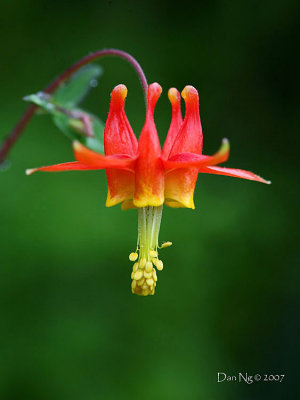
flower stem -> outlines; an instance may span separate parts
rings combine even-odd
[[[144,92],[145,102],[147,98],[147,90],[148,86],[146,77],[140,65],[134,57],[124,51],[116,49],[103,49],[90,54],[78,61],[66,70],[46,87],[43,92],[50,94],[54,92],[58,87],[78,70],[85,65],[97,59],[107,56],[114,56],[122,58],[131,64],[136,71],[140,80]],[[0,150],[0,164],[4,161],[8,153],[15,143],[35,112],[38,107],[34,105],[30,105],[4,141]]]

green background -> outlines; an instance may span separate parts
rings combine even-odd
[[[24,175],[25,168],[73,160],[70,143],[44,115],[34,118],[10,154],[11,168],[0,174],[0,265],[0,400],[97,399],[295,399],[297,379],[296,370],[298,285],[296,281],[299,262],[296,207],[299,194],[298,130],[296,73],[300,71],[297,53],[299,7],[296,1],[230,1],[184,2],[178,7],[173,2],[93,1],[12,1],[0,5],[1,63],[0,134],[3,139],[25,109],[22,96],[42,89],[56,76],[78,59],[92,51],[106,47],[114,47],[128,51],[142,64],[149,82],[158,81],[164,89],[155,116],[160,138],[164,140],[171,116],[167,95],[168,88],[174,86],[181,90],[188,83],[199,89],[201,118],[204,132],[204,154],[213,154],[224,136],[231,140],[231,156],[226,166],[251,170],[272,181],[272,186],[215,175],[200,175],[195,194],[196,210],[164,208],[160,240],[172,240],[175,245],[160,252],[165,267],[159,276],[156,296],[143,298],[131,294],[129,252],[135,249],[137,230],[137,214],[134,210],[123,212],[117,207],[105,209],[106,181],[103,171]],[[106,120],[111,89],[117,84],[124,83],[128,86],[126,113],[138,137],[145,114],[142,91],[134,71],[125,61],[111,58],[100,61],[105,73],[83,105]],[[259,374],[286,374],[283,383],[261,382],[251,384],[232,382],[217,383],[217,372]]]

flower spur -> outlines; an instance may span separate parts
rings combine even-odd
[[[77,141],[73,141],[73,148],[76,161],[49,166],[25,170],[28,175],[38,171],[54,172],[72,170],[89,170],[106,169],[108,191],[106,203],[108,207],[121,203],[123,209],[138,208],[138,238],[136,251],[129,254],[129,259],[134,262],[133,269],[131,276],[132,281],[131,286],[133,293],[140,295],[154,294],[157,280],[156,268],[160,272],[163,268],[163,263],[158,257],[158,249],[170,246],[172,242],[166,242],[159,246],[158,240],[163,204],[176,208],[180,207],[195,208],[193,198],[194,190],[199,173],[206,173],[231,176],[266,183],[270,183],[257,175],[243,170],[215,166],[226,161],[229,155],[229,143],[227,139],[223,139],[220,150],[212,156],[202,155],[203,136],[199,112],[199,102],[197,90],[191,86],[186,86],[182,92],[185,103],[185,118],[181,116],[180,95],[176,88],[171,88],[168,93],[172,108],[172,120],[162,151],[154,122],[154,109],[162,90],[159,84],[155,83],[148,86],[146,119],[138,141],[135,136],[125,113],[124,107],[128,89],[123,85],[116,86],[112,92],[109,111],[105,126],[104,137],[105,156],[87,148]]]

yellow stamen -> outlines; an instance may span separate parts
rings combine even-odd
[[[139,265],[137,261],[133,266],[133,272],[136,272],[138,269],[138,265]]]
[[[145,266],[146,264],[146,258],[141,258],[139,262],[139,266],[142,270]]]
[[[136,252],[132,252],[131,254],[130,252],[129,259],[131,261],[136,261],[138,257],[138,254]]]
[[[156,282],[157,280],[157,274],[155,269],[154,269],[152,274],[153,276],[154,281]]]
[[[145,268],[145,271],[149,273],[152,271],[153,267],[153,265],[151,261],[147,261]]]
[[[161,248],[166,248],[171,246],[172,244],[172,242],[168,241],[163,243],[162,243],[160,247]]]
[[[158,259],[157,258],[153,258],[152,261],[152,262],[156,267],[157,265]]]
[[[160,260],[158,260],[156,264],[156,267],[158,271],[162,271],[163,269],[163,262]]]
[[[137,283],[138,286],[143,286],[143,285],[145,281],[144,277],[143,279],[140,279]]]
[[[139,280],[142,278],[143,274],[143,272],[141,270],[137,270],[134,274],[134,279],[138,281]]]
[[[132,283],[131,285],[132,293],[145,296],[154,294],[157,280],[157,273],[154,267],[155,265],[158,271],[163,270],[163,262],[158,259],[158,238],[162,212],[162,206],[157,207],[151,206],[138,208],[138,243],[136,252],[132,252],[129,256],[130,261],[136,261],[133,266],[133,271],[131,275]],[[161,248],[168,247],[173,243],[169,242],[164,242]]]
[[[148,279],[152,277],[152,272],[147,273],[147,272],[144,271],[144,276],[147,280]]]
[[[146,281],[148,286],[151,286],[149,287],[153,286],[154,282],[153,279],[149,278],[151,279],[147,279]]]

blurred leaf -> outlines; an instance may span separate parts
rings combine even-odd
[[[55,112],[55,105],[49,100],[51,100],[51,96],[43,92],[38,92],[38,93],[25,96],[23,99],[25,101],[30,102],[40,107],[47,112],[51,114]]]
[[[26,96],[24,100],[37,105],[39,108],[52,116],[54,124],[71,140],[75,139],[80,141],[86,146],[95,151],[103,153],[104,149],[103,141],[104,135],[104,123],[96,116],[76,107],[76,106],[96,83],[90,84],[95,81],[102,71],[99,66],[91,65],[81,70],[70,80],[52,96],[44,92],[40,92]]]
[[[88,93],[93,87],[97,86],[98,82],[97,79],[104,72],[100,66],[94,64],[90,64],[76,72],[67,82],[62,84],[56,91],[53,95],[53,102],[62,106],[66,108],[73,108],[81,102]]]
[[[83,134],[82,132],[84,128],[83,122],[79,119],[72,118],[62,113],[56,113],[53,116],[53,120],[56,126],[71,140],[77,139],[86,146],[91,149],[100,153],[104,153],[103,137],[104,135],[104,124],[95,116],[86,112],[85,112],[91,119],[93,130],[95,137],[90,137]]]

